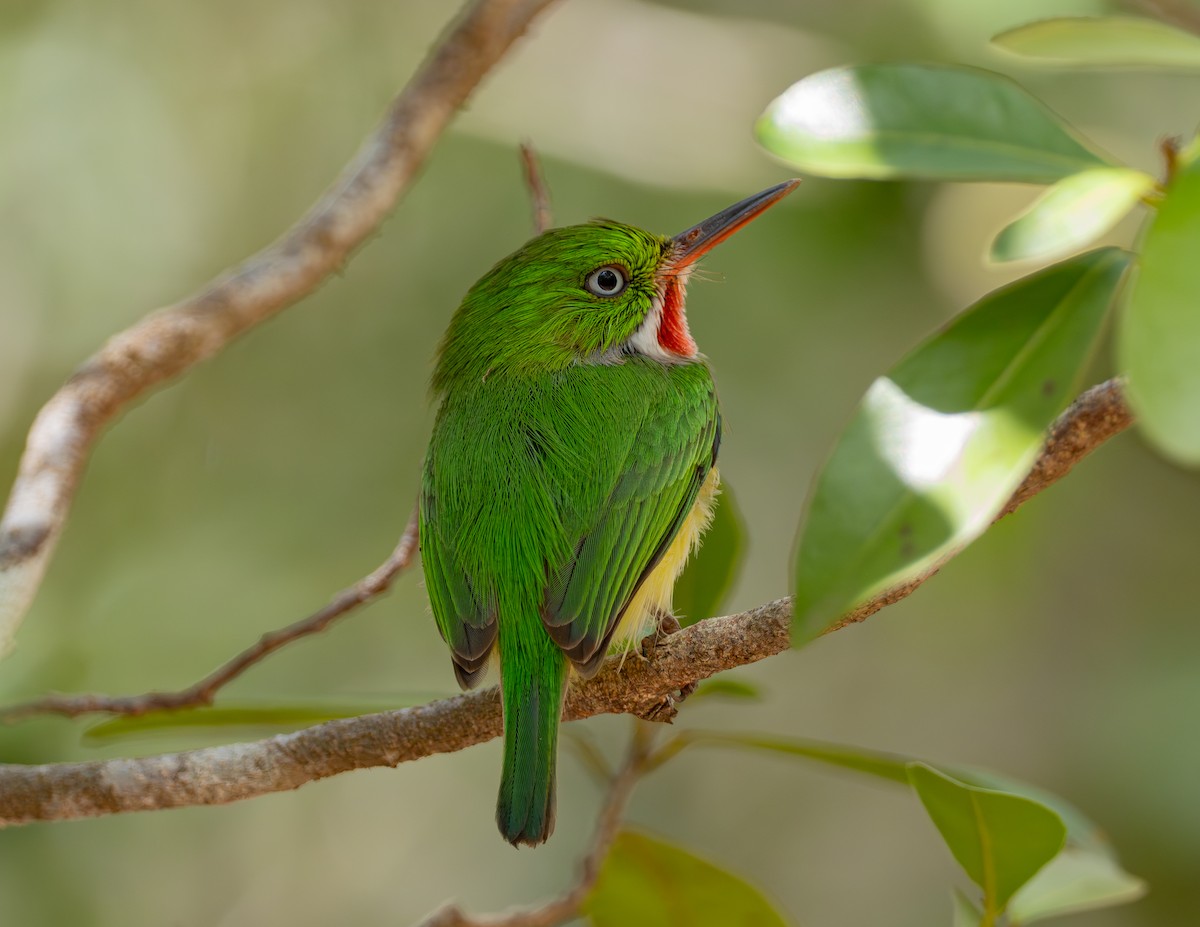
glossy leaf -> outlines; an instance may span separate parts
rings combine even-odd
[[[1076,251],[1107,231],[1154,189],[1156,180],[1143,172],[1125,168],[1096,168],[1074,174],[1053,185],[1020,216],[1000,231],[992,243],[989,255],[992,261],[1038,260],[1064,256]]]
[[[297,704],[234,702],[170,711],[157,711],[138,716],[118,716],[91,726],[84,734],[84,742],[96,742],[149,734],[176,733],[206,729],[218,731],[234,728],[263,728],[277,730],[287,730],[338,719],[391,710],[422,703],[436,696],[431,695],[407,700],[401,699],[364,704],[339,704],[316,702]]]
[[[1200,328],[1200,160],[1184,169],[1168,190],[1143,241],[1135,284],[1119,329],[1117,351],[1120,365],[1129,378],[1127,396],[1145,434],[1166,456],[1182,464],[1200,465]]]
[[[1025,57],[1072,65],[1172,67],[1200,68],[1200,37],[1160,21],[1136,17],[1109,16],[1105,17],[1067,17],[1046,19],[1021,26],[995,36],[991,42],[1005,50]]]
[[[1031,467],[1042,444],[1045,429],[1074,395],[1103,325],[1106,311],[1128,264],[1128,253],[1103,248],[1060,263],[991,293],[902,360],[889,374],[873,383],[815,483],[797,548],[793,640],[799,645],[820,633],[853,607],[932,568],[983,532]]]
[[[712,521],[697,552],[692,556],[675,586],[673,602],[676,616],[682,626],[719,614],[725,599],[743,565],[746,547],[746,528],[734,496],[728,485],[723,485],[717,500]]]
[[[784,927],[786,922],[759,891],[735,875],[674,845],[627,828],[618,835],[603,864],[597,883],[584,903],[583,912],[595,927],[679,927],[724,927],[734,924],[744,927]]]
[[[1107,158],[1083,142],[1051,111],[1009,78],[988,71],[958,67],[905,64],[839,67],[803,78],[770,104],[755,126],[757,138],[768,151],[805,172],[833,177],[1052,182],[1084,169],[1106,165]]]
[[[1145,895],[1146,886],[1143,881],[1123,871],[1111,856],[1068,846],[1014,895],[1008,906],[1011,922],[1023,924],[1051,917],[1132,902]]]
[[[1061,850],[1066,838],[1066,827],[1053,811],[1029,799],[1007,793],[977,788],[950,777],[924,764],[914,763],[909,766],[910,782],[955,858],[970,878],[983,889],[985,914],[1002,912],[1010,898]]]

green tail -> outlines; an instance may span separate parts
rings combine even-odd
[[[540,627],[536,630],[544,642],[536,655],[520,651],[512,665],[502,657],[502,695],[504,722],[504,761],[497,808],[497,823],[502,836],[513,845],[539,845],[548,839],[555,824],[555,773],[557,741],[568,662]]]

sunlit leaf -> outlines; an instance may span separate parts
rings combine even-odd
[[[89,727],[84,735],[85,742],[105,741],[125,737],[164,733],[175,733],[205,729],[216,731],[240,728],[287,730],[332,720],[397,709],[423,703],[433,696],[356,704],[312,702],[297,704],[232,702],[181,710],[153,712],[138,716],[118,716]]]
[[[908,64],[882,64],[830,69],[802,79],[770,104],[755,126],[758,141],[771,153],[806,172],[834,177],[1052,182],[1082,170],[1107,164],[1108,159],[1074,134],[1056,115],[1009,78],[987,71],[958,67]]]
[[[1023,25],[995,36],[991,41],[999,47],[1021,56],[1072,65],[1172,67],[1200,68],[1200,37],[1160,21],[1138,17],[1109,16],[1105,17],[1067,17],[1047,19]]]
[[[744,521],[737,507],[735,498],[728,485],[723,485],[717,500],[712,522],[705,534],[700,549],[693,555],[675,586],[673,599],[675,615],[683,627],[705,618],[717,615],[729,590],[736,579],[744,560],[746,545],[746,533]]]
[[[678,927],[683,924],[692,927],[784,927],[786,922],[758,890],[736,876],[676,846],[640,832],[626,829],[618,835],[603,864],[598,881],[583,906],[584,913],[595,927]]]
[[[1060,257],[1079,249],[1107,231],[1155,187],[1155,180],[1143,172],[1125,168],[1093,168],[1067,177],[1050,187],[1024,213],[1001,230],[991,244],[990,259],[999,262]]]
[[[1050,917],[1132,902],[1143,896],[1147,890],[1144,882],[1122,870],[1111,856],[1068,846],[1015,894],[1009,905],[1009,915],[1013,922],[1023,924]]]
[[[721,676],[700,682],[695,692],[691,697],[691,701],[701,698],[713,698],[756,701],[761,700],[762,695],[758,687],[742,680],[730,678],[726,675]]]
[[[985,910],[997,913],[1003,910],[1013,894],[1061,851],[1066,838],[1066,827],[1052,810],[1024,797],[970,786],[921,763],[909,765],[910,782],[955,858],[970,878],[983,889]]]
[[[955,889],[952,895],[953,909],[953,918],[952,923],[953,927],[980,927],[982,914],[972,902],[960,891]]]
[[[797,548],[793,640],[798,644],[813,638],[857,604],[930,569],[983,532],[1029,470],[1043,442],[1044,431],[1074,395],[1102,327],[1106,311],[1129,262],[1129,254],[1112,248],[1089,252],[994,291],[924,343],[872,385],[815,483]]]
[[[1127,397],[1147,437],[1169,458],[1189,466],[1200,463],[1200,256],[1200,160],[1184,169],[1168,190],[1143,241],[1135,283],[1119,329],[1117,350],[1120,365],[1129,378]]]

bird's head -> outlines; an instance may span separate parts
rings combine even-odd
[[[486,378],[494,374],[559,371],[575,364],[618,363],[635,354],[666,364],[686,362],[697,357],[697,347],[688,329],[684,306],[686,281],[699,258],[793,190],[800,182],[792,179],[739,202],[674,237],[659,236],[609,219],[549,230],[494,266],[469,292],[453,318],[441,346],[432,386],[437,393],[463,378]]]

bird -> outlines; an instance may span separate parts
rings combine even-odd
[[[791,179],[742,200],[671,238],[607,219],[547,230],[492,267],[468,292],[453,315],[438,349],[430,388],[438,409],[423,466],[419,507],[419,546],[431,610],[462,689],[477,687],[494,658],[498,662],[505,743],[496,817],[501,836],[512,845],[537,846],[554,830],[557,739],[566,689],[572,676],[593,676],[610,650],[629,649],[671,610],[673,585],[712,517],[719,481],[716,459],[721,442],[721,417],[712,375],[687,326],[684,290],[699,258],[792,191],[800,181]]]

